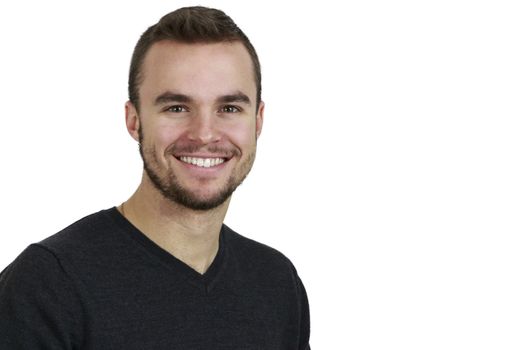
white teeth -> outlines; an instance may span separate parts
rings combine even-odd
[[[222,158],[202,158],[190,157],[182,156],[184,157],[180,157],[180,160],[186,163],[187,163],[201,167],[209,168],[220,164],[224,162],[226,160]]]

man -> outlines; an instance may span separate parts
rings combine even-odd
[[[232,193],[250,171],[255,158],[256,144],[263,125],[264,104],[261,100],[261,78],[258,58],[249,40],[228,16],[218,10],[200,7],[179,9],[165,16],[141,36],[133,53],[129,79],[129,100],[126,104],[126,126],[131,136],[138,141],[144,165],[143,178],[136,192],[120,206],[90,215],[42,242],[30,246],[0,274],[0,349],[309,349],[309,311],[305,290],[292,264],[279,252],[241,236],[223,224]]]

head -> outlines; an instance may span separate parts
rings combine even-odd
[[[165,16],[142,35],[133,53],[129,79],[129,100],[126,104],[126,122],[129,133],[140,143],[140,151],[144,164],[144,179],[151,187],[173,202],[194,210],[208,210],[218,207],[227,201],[249,172],[255,159],[256,145],[262,126],[264,104],[261,100],[261,81],[260,66],[254,49],[248,39],[229,17],[220,11],[201,7],[179,9]]]
[[[257,90],[256,95],[256,102],[257,108],[261,100],[261,72],[260,63],[255,49],[248,38],[229,16],[217,9],[196,6],[182,8],[167,14],[160,19],[158,23],[148,28],[142,35],[136,45],[133,53],[129,71],[128,90],[129,100],[136,108],[140,106],[139,86],[143,78],[142,66],[146,55],[151,46],[158,42],[167,40],[190,44],[197,43],[240,42],[249,53],[253,67],[253,76]]]

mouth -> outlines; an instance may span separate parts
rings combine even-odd
[[[229,160],[228,158],[215,157],[215,158],[194,157],[184,156],[179,156],[181,157],[176,157],[178,160],[184,163],[203,168],[209,168],[218,166]]]

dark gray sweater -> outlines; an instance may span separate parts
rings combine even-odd
[[[132,349],[248,350],[309,349],[309,310],[305,290],[291,262],[278,251],[239,235],[223,224],[220,236],[219,252],[206,274],[201,275],[153,243],[121,215],[115,208],[90,215],[40,243],[31,245],[0,274],[0,350],[47,349]]]

